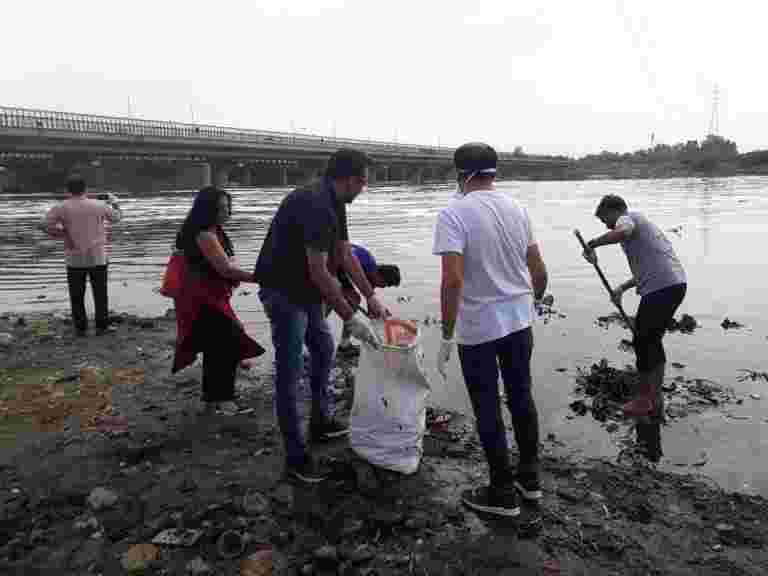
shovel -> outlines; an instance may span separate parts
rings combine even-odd
[[[634,338],[635,334],[635,330],[634,326],[625,312],[620,302],[615,302],[612,296],[613,291],[597,262],[594,262],[594,266],[604,286],[608,292],[611,300],[616,306],[622,318],[631,331]],[[581,234],[578,229],[574,229],[574,233],[585,252],[589,249]]]

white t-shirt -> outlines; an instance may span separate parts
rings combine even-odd
[[[476,190],[453,200],[439,214],[435,230],[433,254],[458,253],[464,256],[464,285],[457,318],[456,335],[459,344],[474,345],[498,339],[531,326],[534,316],[532,283],[527,264],[527,248],[536,243],[528,213],[509,193],[495,190]]]

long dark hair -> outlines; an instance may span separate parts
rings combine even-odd
[[[215,227],[222,242],[224,250],[230,257],[234,255],[234,250],[231,241],[218,222],[219,201],[221,197],[226,197],[231,213],[232,205],[231,196],[225,191],[212,185],[201,189],[195,197],[192,207],[186,217],[176,237],[176,249],[194,252],[198,251],[197,237],[200,232]]]

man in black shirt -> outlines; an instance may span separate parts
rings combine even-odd
[[[255,276],[260,285],[259,297],[270,320],[276,360],[276,393],[279,424],[285,441],[287,457],[286,468],[289,476],[310,483],[322,481],[324,477],[316,472],[300,430],[296,402],[296,390],[301,371],[303,344],[307,344],[311,359],[310,379],[312,392],[310,434],[312,441],[324,441],[344,435],[349,431],[330,417],[328,393],[329,377],[334,351],[334,341],[322,310],[325,303],[343,319],[352,336],[373,346],[378,345],[378,339],[368,324],[347,301],[336,278],[338,271],[345,271],[366,299],[368,312],[375,317],[383,316],[385,311],[350,247],[347,228],[346,207],[366,188],[369,159],[363,152],[342,148],[330,158],[325,175],[318,183],[292,191],[283,199],[273,219],[256,263]]]

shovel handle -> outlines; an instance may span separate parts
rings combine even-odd
[[[598,263],[596,261],[593,265],[598,274],[599,277],[608,293],[611,300],[616,306],[622,318],[634,336],[635,332],[634,327],[624,310],[621,304],[613,301],[613,291]],[[575,228],[574,233],[581,245],[584,251],[591,250],[583,238],[579,230]]]

